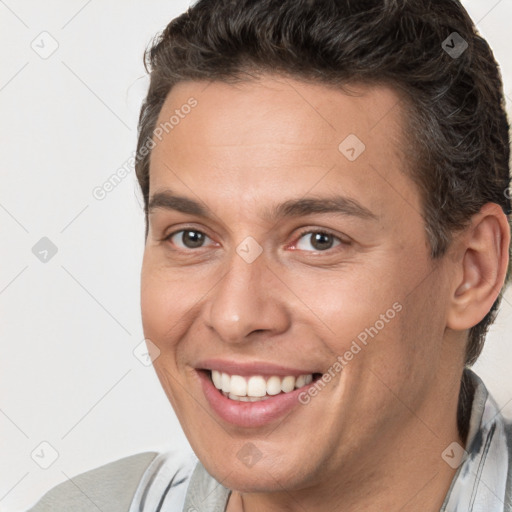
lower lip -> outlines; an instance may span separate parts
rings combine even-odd
[[[231,424],[246,428],[254,427],[262,427],[280,418],[297,406],[301,405],[298,399],[299,394],[308,389],[311,384],[287,393],[280,393],[264,400],[253,402],[235,401],[224,396],[213,384],[207,371],[197,371],[199,376],[204,394],[211,407],[217,415],[225,421]]]

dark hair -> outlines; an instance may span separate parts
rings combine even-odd
[[[177,83],[192,80],[238,81],[252,79],[262,73],[280,74],[308,81],[341,87],[356,82],[391,85],[401,94],[406,120],[407,141],[413,152],[405,156],[412,162],[407,172],[419,188],[422,199],[423,216],[432,259],[439,258],[446,253],[455,232],[467,226],[473,216],[488,202],[497,203],[508,216],[511,212],[509,189],[509,125],[505,111],[503,89],[499,69],[489,45],[478,33],[469,15],[457,0],[199,0],[185,13],[170,22],[145,53],[145,64],[151,80],[148,94],[141,108],[136,163],[136,172],[145,202],[147,235],[147,216],[150,154],[147,149],[147,141],[151,140],[161,108],[171,88]],[[494,321],[505,286],[488,314],[469,331],[465,362],[470,367],[480,355],[488,327]]]

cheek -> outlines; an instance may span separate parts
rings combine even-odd
[[[159,261],[152,254],[145,254],[141,274],[141,314],[144,336],[155,344],[160,351],[160,355],[155,365],[160,367],[164,373],[169,368],[176,370],[183,367],[183,355],[187,345],[180,342],[197,321],[202,303],[212,285],[204,273],[194,272],[187,269],[170,268]]]
[[[142,277],[141,288],[141,311],[143,327],[146,337],[159,339],[165,327],[168,328],[169,316],[173,314],[169,303],[168,292],[165,286],[151,275],[147,275]]]
[[[141,309],[143,321],[155,326],[159,324],[166,325],[170,329],[172,320],[180,317],[185,309],[189,308],[192,296],[195,296],[195,285],[184,277],[187,273],[177,268],[168,268],[161,260],[156,250],[150,248],[145,251],[141,274]]]
[[[395,318],[399,314],[393,306],[402,295],[401,291],[402,285],[399,278],[390,266],[388,256],[387,267],[376,258],[372,264],[354,264],[345,270],[341,267],[338,272],[329,272],[314,278],[310,275],[295,276],[290,285],[296,296],[302,299],[302,304],[297,304],[297,311],[308,311],[320,330],[319,334],[323,333],[336,354],[348,349],[352,341],[359,336],[362,341],[370,335],[364,333],[369,329],[373,329],[376,323],[378,332],[387,330],[387,326],[396,322]],[[384,320],[380,319],[384,314]]]
[[[141,274],[141,309],[142,321],[145,337],[151,339],[163,351],[163,343],[173,332],[174,327],[178,322],[185,306],[183,299],[183,293],[179,292],[184,288],[169,280],[170,273],[165,271],[157,265],[153,264],[151,256],[145,254]]]
[[[444,328],[442,312],[443,304],[435,283],[427,280],[413,291],[402,295],[400,301],[400,311],[385,325],[375,322],[374,327],[379,331],[373,338],[368,330],[363,331],[368,334],[367,343],[360,355],[354,357],[353,366],[347,368],[347,374],[353,383],[359,379],[367,380],[367,389],[363,396],[379,397],[378,402],[392,406],[398,400],[408,404],[414,404],[427,394],[437,371],[442,352],[440,348]]]
[[[334,357],[333,362],[340,357],[346,379],[358,381],[365,372],[375,371],[387,382],[400,382],[408,379],[414,368],[420,364],[424,367],[424,359],[430,349],[425,344],[429,328],[425,320],[425,311],[429,309],[430,283],[418,286],[420,272],[414,272],[400,264],[399,258],[393,259],[383,254],[382,259],[378,254],[371,265],[350,268],[352,272],[342,273],[317,288],[318,292],[309,295],[309,307],[315,312],[326,335],[324,339]],[[425,269],[421,269],[423,274],[427,273]],[[439,334],[434,326],[435,335]],[[352,383],[359,387],[361,383]]]

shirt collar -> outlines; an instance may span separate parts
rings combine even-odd
[[[510,510],[511,503],[507,483],[509,476],[510,440],[506,423],[496,403],[487,390],[481,379],[470,369],[464,369],[465,376],[471,380],[474,390],[471,406],[468,434],[464,449],[460,446],[459,466],[450,487],[440,512],[505,512]]]

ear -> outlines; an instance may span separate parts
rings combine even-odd
[[[472,219],[471,223],[458,238],[457,248],[456,277],[453,282],[453,292],[451,297],[447,320],[447,327],[456,330],[466,330],[478,324],[489,311],[499,294],[505,280],[509,261],[510,229],[507,217],[499,205],[492,203],[487,203]]]

